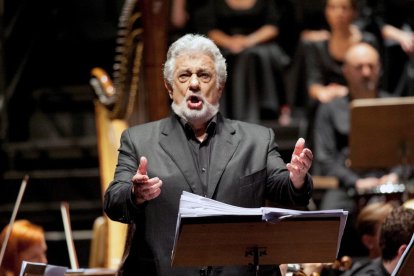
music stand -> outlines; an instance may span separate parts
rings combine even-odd
[[[351,102],[350,134],[349,137],[349,159],[351,168],[356,169],[385,169],[402,164],[406,169],[409,164],[414,164],[414,97],[401,97],[399,98],[358,99]],[[407,177],[405,172],[403,178]]]
[[[339,241],[340,217],[286,219],[273,223],[267,222],[256,216],[214,216],[212,217],[202,217],[182,218],[176,247],[172,256],[172,266],[176,267],[191,266],[201,267],[205,266],[252,265],[257,269],[259,265],[270,265],[286,263],[301,263],[332,262],[337,256],[337,252]]]

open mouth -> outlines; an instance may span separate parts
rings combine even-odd
[[[203,104],[203,103],[202,99],[195,95],[193,95],[187,98],[187,106],[191,109],[201,109]]]

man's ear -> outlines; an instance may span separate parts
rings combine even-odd
[[[164,85],[166,88],[168,92],[170,99],[173,99],[173,91],[172,86],[166,81],[168,80],[164,80]]]
[[[397,256],[400,257],[401,257],[407,247],[407,246],[408,245],[405,244],[401,245],[398,249]]]
[[[221,99],[224,89],[224,84],[219,84],[218,91],[218,92]]]

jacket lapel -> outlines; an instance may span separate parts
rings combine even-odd
[[[184,176],[187,182],[193,193],[200,195],[203,195],[202,188],[195,165],[193,161],[191,153],[187,143],[187,139],[183,130],[177,119],[173,115],[169,118],[171,119],[164,121],[167,122],[163,125],[161,127],[160,145],[163,149],[171,158]]]
[[[208,186],[207,197],[212,198],[222,175],[228,163],[234,154],[236,149],[240,142],[240,138],[235,135],[236,133],[235,129],[231,125],[225,121],[219,113],[218,118],[218,127],[214,141],[213,147],[211,151],[210,163],[209,180]]]

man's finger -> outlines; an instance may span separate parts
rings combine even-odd
[[[305,140],[303,138],[299,138],[295,145],[295,146],[294,150],[293,155],[298,155],[298,157],[303,150],[305,145]]]
[[[137,172],[143,175],[146,175],[147,173],[147,161],[146,157],[141,157],[140,160],[140,162]]]

